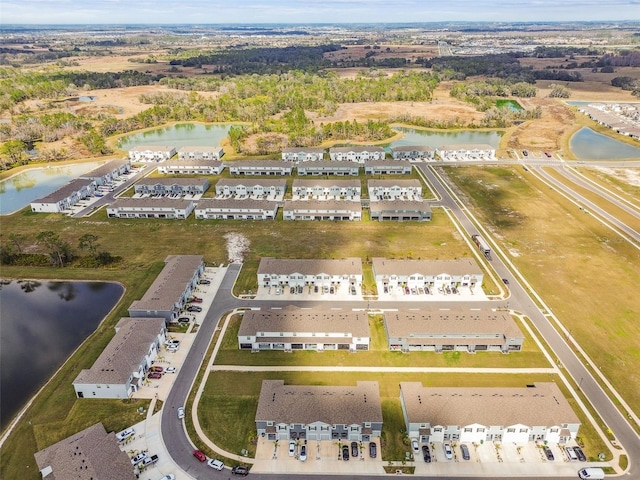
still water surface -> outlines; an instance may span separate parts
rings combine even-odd
[[[487,144],[497,148],[499,144],[503,132],[499,131],[475,131],[469,130],[449,132],[419,130],[402,127],[394,127],[394,130],[404,133],[402,138],[393,142],[388,145],[389,147],[406,146],[428,146],[434,148],[446,145],[473,144]]]
[[[101,282],[70,282],[27,280],[15,280],[0,285],[0,389],[2,397],[0,404],[0,429],[4,429],[13,417],[64,362],[77,347],[91,334],[122,296],[124,289],[120,284]],[[72,384],[63,387],[73,389]]]
[[[577,158],[587,160],[631,159],[640,159],[640,148],[616,140],[596,132],[589,128],[585,127],[574,134],[570,141],[570,148]]]
[[[30,203],[51,193],[70,181],[107,162],[89,162],[71,165],[57,166],[29,169],[0,182],[0,214],[7,214],[17,211]]]
[[[121,138],[118,143],[119,148],[126,150],[139,145],[170,146],[174,146],[178,148],[185,146],[218,146],[223,139],[227,137],[230,128],[232,124],[208,125],[198,124],[177,124],[171,126],[139,133]]]

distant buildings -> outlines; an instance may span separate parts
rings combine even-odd
[[[384,160],[386,153],[384,148],[376,146],[349,146],[347,147],[334,147],[329,149],[329,156],[332,161],[346,161],[358,163],[364,163],[373,160]]]
[[[359,201],[335,200],[294,200],[290,201],[285,201],[283,209],[283,220],[301,220],[305,221],[312,220],[321,220],[336,221],[340,220],[357,221],[362,220],[362,206]]]
[[[200,199],[195,210],[195,218],[205,220],[274,220],[277,214],[278,206],[278,202],[267,200],[243,199],[230,198],[228,199],[217,199]]]
[[[144,163],[155,162],[160,162],[168,160],[176,154],[176,148],[173,146],[151,146],[139,145],[141,146],[136,146],[129,149],[129,159],[133,162],[140,162]]]
[[[452,260],[399,260],[376,257],[371,260],[375,280],[381,292],[386,287],[400,287],[437,289],[467,287],[472,288],[478,285],[482,286],[483,276],[482,270],[472,258],[464,258]]]
[[[153,178],[147,177],[139,180],[134,186],[135,193],[141,195],[168,195],[172,196],[195,195],[201,195],[207,191],[209,187],[209,182],[207,178]]]
[[[181,160],[220,160],[224,154],[223,148],[218,146],[183,146],[178,151],[178,158]]]
[[[110,218],[146,218],[169,219],[186,219],[193,211],[196,205],[193,200],[178,198],[133,198],[123,197],[117,199],[106,207],[107,215]]]
[[[280,259],[268,257],[263,257],[260,262],[257,273],[259,286],[299,286],[316,285],[320,286],[347,285],[361,285],[363,276],[361,258],[331,259]]]

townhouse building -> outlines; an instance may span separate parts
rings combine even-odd
[[[94,194],[96,189],[96,184],[93,180],[78,178],[71,181],[49,194],[30,203],[32,212],[49,213],[60,213],[69,209],[78,202]]]
[[[283,215],[283,220],[325,220],[334,221],[341,220],[358,221],[362,219],[362,206],[359,201],[339,200],[292,200],[284,202]]]
[[[166,326],[164,318],[132,318],[126,317],[120,319],[115,328],[116,334],[107,345],[90,369],[83,369],[74,380],[73,385],[77,398],[122,399],[128,398],[142,386],[148,371],[158,354],[166,336]]]
[[[176,150],[175,146],[149,146],[142,145],[133,147],[128,151],[129,155],[129,159],[133,162],[151,163],[156,162],[162,162],[168,160],[176,154]]]
[[[248,310],[244,312],[237,338],[239,349],[257,352],[264,350],[279,350],[287,352],[295,350],[306,350],[323,351],[328,350],[365,351],[369,349],[370,337],[367,312],[339,311],[319,308],[303,309],[293,306],[289,306],[278,310]]]
[[[384,313],[384,320],[389,349],[393,351],[409,352],[414,351],[459,351],[471,353],[486,351],[506,352],[521,351],[524,340],[524,336],[509,313],[503,311],[450,309],[445,311],[406,310],[390,311]]]
[[[435,157],[435,148],[428,146],[417,146],[398,146],[390,148],[393,160],[433,161]]]
[[[262,179],[232,178],[222,178],[216,183],[215,188],[216,196],[250,198],[261,198],[282,199],[287,189],[287,179],[270,179],[266,178]]]
[[[263,257],[260,262],[257,273],[259,286],[301,286],[316,285],[320,286],[347,285],[361,285],[363,276],[361,258],[331,259],[279,259],[271,257]]]
[[[361,184],[359,180],[340,179],[328,180],[294,179],[292,186],[292,191],[294,198],[304,199],[329,200],[338,200],[342,199],[351,200],[359,200],[361,193]]]
[[[275,201],[247,199],[231,199],[208,199],[200,200],[195,208],[195,219],[216,220],[275,220],[279,204]]]
[[[108,218],[146,218],[169,219],[187,219],[197,204],[192,200],[176,198],[133,198],[121,197],[106,207]]]
[[[170,255],[164,260],[165,266],[140,300],[132,302],[128,310],[130,317],[162,317],[167,323],[176,320],[180,315],[181,311],[186,305],[193,292],[197,288],[198,282],[204,272],[204,264],[203,257],[199,255]]]
[[[377,200],[394,200],[396,199],[413,200],[422,198],[422,185],[418,179],[371,179],[367,181],[367,187],[370,200],[373,202]]]
[[[330,160],[335,161],[348,161],[362,164],[368,161],[377,160],[384,160],[386,153],[384,148],[376,146],[349,146],[347,147],[334,147],[329,149]]]
[[[364,168],[365,175],[406,175],[411,174],[413,167],[409,161],[403,160],[373,160],[365,163]]]
[[[489,160],[495,160],[495,148],[490,145],[484,144],[458,144],[456,145],[443,145],[437,148],[436,152],[442,161],[466,161]]]
[[[119,448],[115,433],[107,433],[102,423],[97,423],[34,454],[38,470],[45,480],[69,479],[80,480],[108,480],[112,479],[135,480],[136,476],[128,454]]]
[[[206,178],[152,178],[146,177],[139,180],[134,186],[134,192],[139,195],[177,195],[181,196],[188,195],[200,195],[206,192],[209,187],[209,180]]]
[[[464,258],[449,260],[400,260],[375,257],[371,260],[375,280],[381,292],[386,287],[405,286],[411,288],[425,287],[438,290],[448,287],[466,287],[473,288],[477,285],[482,286],[483,274],[482,270],[473,258]]]
[[[291,162],[278,161],[272,160],[244,160],[226,163],[229,170],[232,175],[257,176],[288,176],[292,174],[294,166]]]
[[[359,176],[360,166],[358,163],[345,162],[323,161],[319,160],[319,161],[298,164],[296,168],[299,176]]]
[[[116,180],[121,176],[130,172],[131,166],[130,160],[125,158],[126,159],[117,159],[109,161],[102,165],[79,177],[79,178],[93,181],[96,186],[102,186],[110,183]]]
[[[422,443],[452,441],[473,443],[496,442],[520,444],[533,441],[539,441],[557,444],[564,444],[576,438],[581,424],[577,416],[557,385],[552,382],[542,382],[522,387],[425,387],[419,382],[400,382],[400,399],[408,436]]]
[[[368,441],[380,437],[383,424],[382,410],[378,383],[374,381],[358,381],[355,386],[285,385],[284,380],[263,380],[256,415],[257,436],[264,436],[269,440],[305,440]]]
[[[202,175],[220,175],[224,170],[225,164],[219,160],[197,159],[190,160],[170,159],[158,166],[158,172],[162,174]]]
[[[177,151],[179,160],[220,160],[224,154],[224,149],[219,146],[183,146]]]
[[[297,163],[315,161],[320,161],[324,160],[325,150],[324,148],[314,147],[295,147],[291,148],[287,148],[283,149],[281,158],[284,161]]]
[[[371,220],[384,221],[430,221],[432,217],[431,207],[429,203],[419,200],[382,200],[380,201],[371,201],[369,205],[370,215]]]

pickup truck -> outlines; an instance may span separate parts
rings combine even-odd
[[[142,470],[145,468],[158,462],[159,458],[158,459],[158,455],[151,455],[146,458],[139,464],[139,468]]]

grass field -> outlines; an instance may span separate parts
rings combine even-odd
[[[417,381],[429,386],[523,387],[534,382],[555,381],[567,396],[564,386],[554,375],[527,375],[447,374],[324,372],[233,372],[218,371],[210,373],[203,394],[199,418],[205,432],[212,441],[232,452],[238,452],[245,447],[253,456],[255,448],[248,439],[255,430],[255,418],[262,379],[282,379],[287,384],[312,385],[355,385],[357,381],[377,381],[379,385],[383,416],[383,438],[386,444],[382,449],[382,460],[401,461],[409,447],[403,444],[403,434],[406,429],[401,412],[399,382]],[[582,422],[580,437],[584,444],[587,455],[595,456],[598,452],[609,452],[573,400],[568,399]]]
[[[468,168],[462,169],[453,168],[446,170],[475,206],[480,219],[489,228],[508,255],[577,341],[587,352],[635,411],[640,411],[640,331],[637,321],[640,316],[640,301],[636,287],[640,279],[640,252],[590,216],[585,214],[558,194],[519,168]]]
[[[468,354],[461,352],[412,352],[408,354],[389,351],[382,318],[381,316],[373,316],[369,319],[371,342],[369,351],[359,351],[355,354],[342,351],[325,351],[321,353],[313,351],[295,351],[287,353],[279,351],[263,351],[257,354],[238,350],[237,334],[241,322],[237,314],[230,323],[215,361],[215,365],[263,365],[267,366],[288,365],[321,366],[369,366],[392,367],[473,367],[496,368],[542,368],[551,367],[526,330],[516,321],[525,336],[523,350],[506,355],[498,352],[479,352],[475,354]]]

